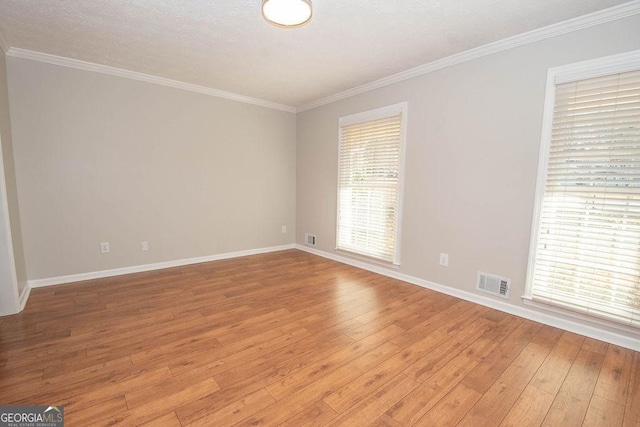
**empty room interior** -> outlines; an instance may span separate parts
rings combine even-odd
[[[42,417],[57,426],[310,426],[640,426],[640,0],[457,0],[453,1],[327,0],[174,0],[42,1],[0,0],[0,426]]]

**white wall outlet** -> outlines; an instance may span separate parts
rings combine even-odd
[[[449,263],[449,255],[445,253],[440,253],[439,263],[441,266],[448,267]]]
[[[110,252],[110,247],[109,242],[101,242],[100,245],[100,250],[102,254],[105,254]]]
[[[140,247],[142,252],[148,251],[149,249],[149,243],[147,242],[141,242]]]
[[[284,224],[281,228],[282,233],[286,233],[287,232],[287,228]]]

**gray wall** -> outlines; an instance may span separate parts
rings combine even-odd
[[[289,113],[127,79],[10,57],[8,63],[10,101],[18,191],[28,278],[32,280],[295,243],[295,114]],[[98,243],[110,241],[111,253],[102,255]],[[149,241],[150,252],[140,252],[140,241]],[[280,232],[283,225],[287,227],[287,234]]]
[[[556,37],[487,56],[300,113],[297,117],[297,243],[304,244],[304,232],[316,234],[318,250],[335,253],[338,117],[408,101],[407,156],[402,228],[400,272],[439,284],[474,293],[477,270],[512,278],[511,304],[522,305],[533,207],[547,68],[609,55],[640,48],[640,16],[636,16]],[[449,268],[439,266],[439,252],[449,253]]]
[[[303,243],[305,231],[318,235],[318,249],[333,254],[335,243],[338,117],[406,101],[409,107],[406,173],[400,272],[473,294],[477,269],[513,278],[510,303],[520,307],[525,278],[547,68],[640,48],[640,16],[636,15],[470,61],[295,115],[269,109],[122,78],[8,57],[9,104],[3,88],[4,56],[0,60],[0,120],[12,232],[14,244],[18,274],[33,280],[294,243]],[[437,265],[440,251],[450,254],[448,269]],[[101,255],[98,245],[103,241],[111,242],[111,254]],[[150,252],[140,252],[140,241],[150,241]]]
[[[15,174],[12,135],[11,128],[6,66],[6,58],[4,52],[0,49],[0,137],[2,153],[2,163],[3,175],[0,179],[0,186],[4,187],[0,191],[0,250],[0,294],[1,298],[0,307],[0,313],[12,313],[17,311],[17,298],[26,290],[26,271],[22,240]]]

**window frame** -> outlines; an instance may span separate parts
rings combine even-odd
[[[335,251],[371,262],[378,263],[382,265],[397,268],[400,264],[402,219],[404,192],[406,151],[407,119],[408,105],[407,101],[362,112],[340,117],[338,121],[337,167],[336,200]],[[400,133],[399,161],[398,170],[398,189],[396,202],[397,208],[397,213],[396,228],[394,236],[394,249],[393,260],[390,262],[373,256],[342,248],[339,247],[340,213],[340,177],[342,165],[341,164],[342,128],[346,126],[358,124],[394,116],[401,114]]]
[[[563,315],[624,330],[638,332],[638,327],[617,322],[615,320],[558,306],[533,299],[533,287],[536,256],[543,201],[547,180],[551,144],[553,120],[555,110],[556,86],[560,84],[600,77],[637,70],[640,70],[640,50],[636,50],[601,58],[555,67],[548,69],[538,163],[534,204],[531,228],[525,287],[522,299],[525,304]]]

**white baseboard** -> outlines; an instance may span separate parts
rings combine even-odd
[[[280,246],[255,249],[180,260],[157,263],[57,277],[28,281],[20,297],[20,311],[24,308],[32,288],[42,287],[87,280],[148,271],[252,255],[281,251],[295,248],[309,253],[396,279],[511,314],[551,326],[634,350],[640,352],[640,341],[634,333],[619,333],[606,330],[591,322],[566,319],[555,315],[551,312],[546,312],[512,304],[432,282],[402,273],[392,269],[343,256],[322,251],[298,244],[289,244]]]
[[[11,307],[6,311],[0,311],[0,317],[13,315],[19,313],[24,310],[27,301],[30,293],[31,289],[27,283],[24,288],[17,298],[12,302],[17,303],[12,307]]]
[[[480,295],[435,283],[380,266],[311,248],[304,245],[296,244],[295,248],[309,253],[396,279],[475,303],[524,318],[592,338],[637,351],[640,351],[640,341],[636,332],[626,331],[619,333],[604,329],[593,323],[587,321],[583,322],[564,318],[555,315],[551,312],[548,313],[498,300]]]
[[[19,298],[19,311],[23,311],[25,307],[31,291],[31,286],[27,282]]]
[[[55,277],[28,281],[28,288],[35,288],[95,279],[122,275],[162,269],[187,265],[253,255],[281,251],[295,248],[294,244],[280,246],[268,247],[213,255],[193,258],[142,265],[107,270]]]

